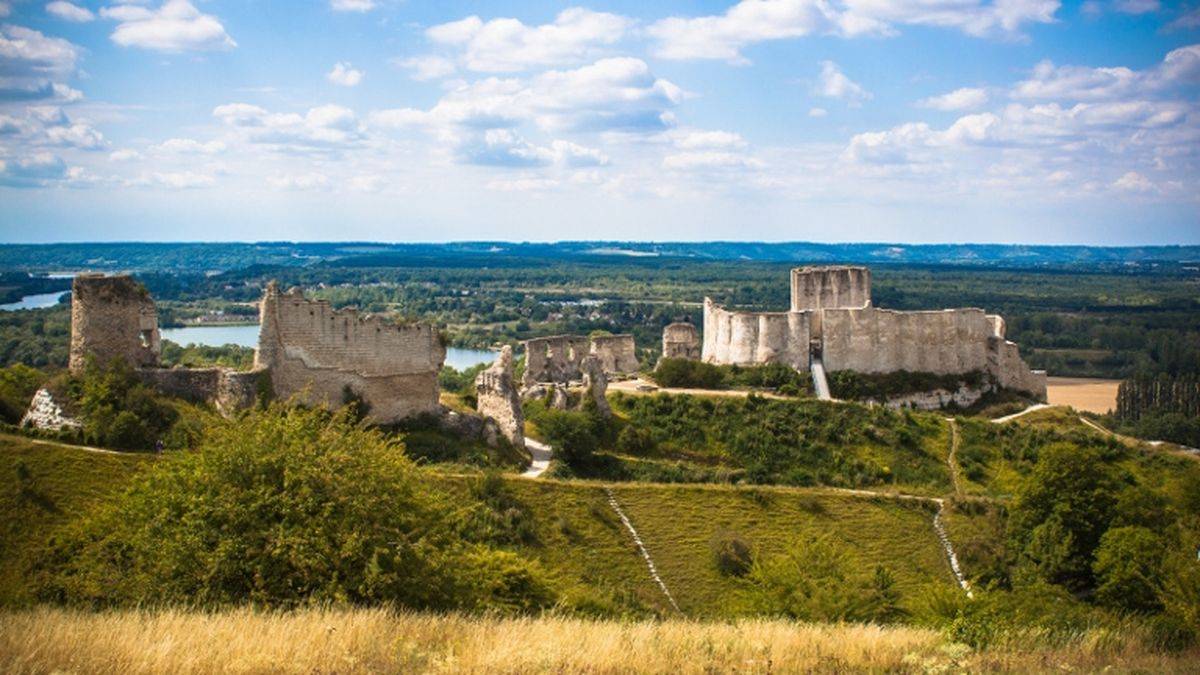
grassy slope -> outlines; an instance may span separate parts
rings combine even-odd
[[[0,605],[9,605],[27,600],[20,576],[23,557],[40,545],[52,528],[69,520],[72,516],[85,510],[92,504],[121,490],[139,470],[153,460],[153,456],[141,454],[112,454],[92,452],[45,443],[38,443],[16,436],[0,435]],[[27,468],[30,477],[23,489],[18,476],[18,464]]]
[[[737,582],[716,573],[708,544],[718,529],[735,530],[765,553],[779,550],[791,537],[828,531],[854,545],[864,564],[884,563],[893,569],[904,591],[930,581],[952,583],[932,531],[928,512],[916,505],[815,490],[626,484],[614,487],[618,498],[651,552],[667,585],[688,614],[707,616],[729,615],[737,594]],[[514,494],[531,511],[538,542],[522,551],[542,562],[571,606],[603,612],[668,613],[669,605],[651,578],[632,540],[609,505],[602,487],[596,483],[518,480],[508,481]],[[20,582],[21,558],[36,549],[56,526],[120,489],[153,458],[146,455],[113,455],[32,442],[18,437],[0,437],[0,604],[14,604],[26,599]],[[28,468],[37,499],[21,498],[16,468],[19,461]],[[453,490],[465,490],[465,479],[444,476],[437,479]]]

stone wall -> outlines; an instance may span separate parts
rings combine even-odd
[[[80,374],[90,357],[101,365],[117,359],[122,359],[134,368],[155,366],[159,363],[160,342],[155,305],[150,295],[143,286],[128,275],[108,276],[82,273],[73,279],[71,302],[72,326],[69,366],[72,373]]]
[[[662,352],[663,358],[694,360],[699,360],[702,355],[698,331],[692,324],[680,322],[667,325],[664,329],[662,339]]]
[[[863,308],[871,305],[871,277],[869,268],[856,266],[823,266],[795,268],[791,272],[791,311],[795,312],[831,308]]]
[[[440,411],[437,375],[444,361],[445,351],[434,328],[426,324],[398,325],[374,316],[360,316],[355,309],[335,310],[327,302],[306,299],[298,289],[282,294],[272,282],[268,287],[260,307],[260,338],[255,367],[269,370],[275,395],[284,398],[298,395],[310,402],[339,407],[344,403],[347,391],[362,398],[370,408],[369,417],[373,422],[390,423],[421,413]]]
[[[512,348],[506,345],[502,349],[495,362],[477,376],[475,383],[477,404],[476,409],[480,414],[495,421],[500,433],[519,449],[525,447],[524,434],[524,418],[520,400],[513,372],[513,357]]]
[[[702,359],[708,363],[746,365],[766,363],[781,363],[802,371],[809,370],[811,312],[762,313],[729,311],[717,305],[710,299],[705,298]]]
[[[635,373],[640,369],[633,335],[624,334],[611,336],[597,336],[590,339],[590,353],[597,356],[603,369],[606,374],[624,375]]]
[[[168,395],[194,402],[212,403],[222,414],[229,414],[237,410],[248,408],[254,405],[269,373],[263,370],[237,371],[227,368],[149,368],[136,371],[139,378],[147,384]]]
[[[588,338],[581,336],[560,335],[533,339],[524,342],[526,361],[522,382],[523,386],[530,387],[537,383],[555,382],[562,383],[581,380],[583,375],[580,364],[591,352],[591,346]]]
[[[26,427],[58,431],[69,430],[78,430],[83,428],[83,421],[66,413],[53,394],[49,389],[41,388],[36,391],[27,410],[20,423],[20,427]]]
[[[1046,372],[1031,370],[1019,355],[1019,347],[1014,343],[994,335],[988,338],[988,372],[995,376],[998,386],[1028,394],[1043,403],[1047,400],[1046,381]]]
[[[827,371],[850,370],[866,373],[886,373],[900,370],[941,374],[953,374],[987,370],[987,342],[991,329],[983,311],[978,309],[952,309],[937,311],[901,312],[867,307],[862,309],[827,309],[823,311],[822,357]]]

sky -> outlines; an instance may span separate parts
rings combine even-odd
[[[1200,4],[1155,0],[758,0],[553,3],[392,0],[0,0],[0,242],[140,240],[185,241],[717,240],[1056,243],[1111,245],[1200,244]]]

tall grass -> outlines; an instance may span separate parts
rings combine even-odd
[[[813,625],[774,620],[747,620],[732,622],[662,621],[595,621],[549,616],[534,618],[498,618],[394,612],[386,609],[315,609],[287,612],[240,609],[209,613],[182,610],[99,612],[43,608],[0,614],[0,673],[84,672],[93,673],[424,672],[480,672],[497,673],[576,672],[602,673],[791,672],[938,672],[947,671],[1040,672],[1052,670],[1182,672],[1194,667],[1200,654],[1160,655],[1144,649],[1134,640],[1083,635],[1067,644],[1045,647],[1008,646],[980,652],[947,641],[937,632],[916,628],[863,625]]]

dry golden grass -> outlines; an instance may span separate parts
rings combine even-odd
[[[961,645],[947,644],[937,632],[915,628],[850,625],[809,625],[769,620],[710,623],[690,621],[636,622],[595,621],[549,617],[514,619],[399,613],[381,609],[309,610],[283,613],[245,609],[214,613],[179,611],[80,612],[46,608],[0,614],[0,673],[84,672],[89,673],[443,672],[496,673],[585,672],[589,673],[812,672],[974,672],[1099,671],[1182,672],[1195,667],[1197,654],[1170,657],[1147,653],[1123,639],[1085,634],[1069,646],[1051,649],[972,651]]]

